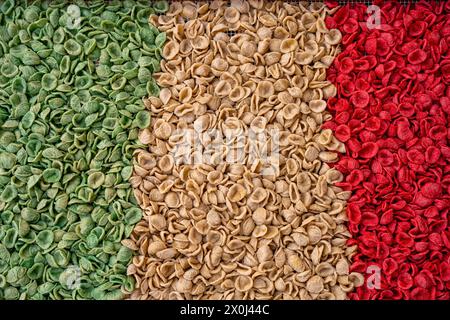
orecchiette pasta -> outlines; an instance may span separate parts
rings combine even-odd
[[[134,247],[137,253],[128,271],[136,280],[137,286],[130,299],[346,299],[346,293],[362,283],[359,274],[349,274],[348,264],[356,248],[344,246],[350,234],[345,227],[345,201],[349,195],[333,184],[342,180],[342,175],[327,164],[336,160],[343,147],[332,135],[331,130],[322,130],[321,126],[329,117],[326,110],[326,99],[336,94],[336,88],[325,80],[326,70],[339,52],[340,32],[326,29],[324,19],[330,11],[324,4],[292,4],[280,1],[232,0],[229,7],[225,1],[172,3],[167,14],[149,18],[152,23],[167,34],[168,40],[162,52],[161,70],[156,74],[157,84],[163,87],[158,98],[148,98],[145,103],[152,116],[149,128],[140,133],[139,138],[149,149],[136,151],[136,163],[132,183],[145,216],[134,230],[128,248]]]
[[[178,193],[169,190],[180,186],[171,185],[164,175],[172,172],[174,161],[168,154],[161,158],[145,151],[137,155],[133,178],[133,151],[142,146],[138,139],[147,144],[170,138],[173,119],[161,119],[158,138],[149,133],[150,115],[142,100],[144,96],[159,95],[159,88],[151,74],[160,70],[161,53],[170,60],[180,53],[179,41],[172,41],[162,50],[167,35],[147,23],[150,13],[163,13],[169,8],[164,0],[151,5],[137,1],[76,2],[79,16],[75,18],[69,2],[8,0],[1,2],[0,14],[0,299],[121,299],[135,289],[133,275],[139,275],[141,267],[129,266],[133,251],[146,249],[145,254],[153,253],[149,244],[137,244],[128,237],[143,216],[136,199],[144,208],[165,200],[174,209],[180,207],[181,200]],[[152,230],[164,232],[174,223],[162,211],[150,219]],[[170,258],[179,253],[172,248],[155,248],[161,258]],[[163,75],[162,82],[174,86],[179,79],[172,75]],[[131,186],[156,190],[150,193],[134,190],[135,200]],[[147,179],[154,172],[158,179]],[[165,104],[170,102],[170,96],[163,99]],[[165,189],[163,194],[153,187]]]

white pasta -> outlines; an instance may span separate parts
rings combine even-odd
[[[136,227],[127,246],[138,252],[127,272],[136,278],[136,289],[130,299],[345,299],[347,293],[363,283],[363,276],[349,271],[349,262],[356,248],[345,246],[350,235],[346,228],[345,202],[350,195],[334,185],[342,179],[342,175],[327,164],[338,159],[338,152],[345,151],[343,144],[333,137],[331,130],[322,130],[322,125],[329,117],[326,108],[326,99],[336,94],[336,88],[326,80],[326,70],[339,52],[338,45],[342,37],[338,30],[327,30],[324,21],[329,9],[322,4],[301,2],[295,5],[280,1],[232,0],[229,7],[225,1],[172,3],[167,15],[150,17],[151,22],[167,34],[168,40],[162,52],[161,72],[154,74],[161,89],[160,96],[147,99],[144,104],[152,113],[151,126],[139,134],[140,141],[148,146],[148,150],[136,150],[136,162],[131,183],[140,206],[144,209],[144,218]]]

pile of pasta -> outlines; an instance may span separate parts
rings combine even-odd
[[[331,11],[322,3],[289,4],[279,1],[231,1],[231,6],[221,1],[172,3],[166,15],[151,16],[151,22],[167,35],[160,72],[154,75],[161,90],[159,97],[149,97],[145,103],[152,116],[150,127],[140,132],[139,140],[149,148],[135,152],[136,162],[131,183],[144,215],[126,245],[136,253],[127,273],[136,279],[136,288],[130,299],[345,299],[348,292],[363,283],[362,274],[349,272],[349,263],[356,248],[345,246],[350,235],[346,227],[345,202],[351,194],[335,186],[343,176],[329,165],[338,159],[337,153],[345,151],[343,144],[333,136],[331,130],[322,130],[321,126],[330,116],[326,111],[326,100],[336,94],[336,88],[326,78],[326,72],[337,53],[342,34],[336,29],[328,30],[323,20]],[[260,152],[252,152],[254,144]]]

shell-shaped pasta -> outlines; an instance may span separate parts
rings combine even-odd
[[[164,249],[156,253],[156,255],[159,259],[166,260],[174,258],[178,253],[178,252],[176,249],[172,248],[166,248],[168,249]]]
[[[344,258],[343,258],[339,260],[336,265],[336,271],[338,275],[348,275],[349,273],[349,265],[346,259]]]
[[[166,140],[171,136],[172,130],[171,126],[165,121],[161,119],[160,119],[154,123],[154,132],[153,130],[155,137],[156,137],[163,140]]]
[[[278,79],[274,84],[275,91],[277,91],[278,92],[287,90],[287,89],[289,86],[290,85],[289,80],[285,79]],[[296,85],[295,83],[294,85]]]
[[[183,87],[179,92],[179,98],[180,102],[185,103],[189,103],[192,98],[192,88],[188,87]]]
[[[308,65],[312,62],[314,57],[312,53],[305,51],[301,52],[297,52],[295,55],[295,62],[300,65]]]
[[[179,52],[184,55],[186,55],[190,54],[193,48],[191,41],[190,41],[187,39],[182,39],[179,45]]]
[[[309,30],[316,24],[316,17],[312,14],[307,12],[302,15],[300,21],[301,25],[304,29]]]
[[[287,262],[290,267],[295,271],[297,272],[301,272],[304,271],[304,265],[301,258],[297,255],[293,254],[289,256],[288,257]]]
[[[263,26],[264,27],[259,27],[256,32],[260,40],[262,41],[266,39],[272,39],[273,32],[270,28]]]
[[[238,22],[240,18],[240,13],[238,9],[232,6],[227,8],[226,8],[224,13],[224,17],[227,22],[233,24]]]
[[[188,2],[183,5],[182,6],[181,16],[189,20],[192,20],[196,18],[198,13],[196,4],[191,2],[191,3]]]
[[[286,262],[286,255],[284,250],[280,248],[275,254],[274,256],[275,264],[277,267],[278,268],[282,268]]]
[[[205,78],[209,76],[211,72],[211,70],[210,66],[200,63],[196,63],[192,65],[191,70],[192,74],[195,76],[201,77]]]
[[[250,124],[250,128],[256,133],[260,133],[264,132],[265,129],[267,124],[267,120],[265,117],[261,116],[257,116],[252,120]]]
[[[260,276],[254,279],[254,285],[253,287],[259,292],[265,294],[271,294],[274,288],[274,283],[267,277]]]
[[[321,160],[325,162],[334,162],[338,160],[338,154],[334,152],[322,151],[319,154],[320,161]]]
[[[222,80],[218,82],[218,83],[215,87],[214,92],[217,96],[221,97],[228,96],[230,92],[232,89],[231,85],[228,81]]]
[[[286,91],[284,91],[287,87],[280,90],[279,84],[280,85],[279,81],[277,81],[274,85],[275,91],[282,91],[278,93],[278,99],[281,103],[286,104],[294,103],[294,98]]]
[[[235,284],[234,284],[237,290],[241,292],[246,292],[250,290],[253,286],[253,280],[251,277],[244,275],[240,275],[236,277]]]
[[[321,113],[321,112],[325,111],[327,103],[323,100],[312,100],[310,101],[309,102],[309,106],[310,110],[317,113]]]
[[[203,132],[209,128],[211,121],[211,119],[209,115],[203,115],[199,117],[194,121],[193,127],[196,132]]]
[[[280,47],[280,51],[283,53],[287,53],[295,51],[298,47],[298,42],[294,39],[289,38],[282,41]]]
[[[158,162],[158,166],[161,170],[162,172],[166,173],[170,173],[172,170],[174,166],[174,160],[172,156],[168,154],[167,154],[160,158],[160,159]]]
[[[316,266],[316,271],[319,276],[323,278],[333,275],[335,271],[335,269],[330,263],[326,262],[323,262]]]
[[[271,260],[273,257],[273,253],[271,249],[270,249],[268,245],[264,245],[264,246],[259,247],[256,253],[257,258],[260,264],[261,263]]]
[[[224,71],[228,70],[228,66],[229,66],[227,61],[219,57],[217,57],[211,62],[211,66],[213,70],[220,71]]]
[[[180,50],[180,46],[178,42],[174,41],[171,41],[167,42],[163,49],[163,53],[162,51],[163,56],[166,60],[170,60],[176,57],[178,54]]]
[[[281,39],[272,39],[271,38],[269,47],[270,51],[274,52],[278,52],[278,54],[281,50],[280,49],[282,41]]]
[[[289,33],[284,27],[279,26],[275,28],[273,35],[274,38],[280,39],[284,39],[288,38],[290,34]]]
[[[267,190],[263,188],[259,187],[255,189],[249,197],[249,201],[250,201],[253,203],[260,203],[264,201],[267,198],[268,194]]]
[[[317,142],[321,145],[327,145],[332,141],[333,135],[331,130],[329,129],[324,129],[326,130],[322,130],[322,131],[317,139]]]
[[[298,246],[303,247],[309,244],[309,239],[307,235],[299,233],[294,233],[291,235],[293,239]]]
[[[327,56],[324,56],[320,59],[321,67],[322,65],[327,68],[330,67],[334,60],[334,57],[330,55],[325,55]]]
[[[165,249],[166,249],[166,245],[161,241],[154,241],[148,245],[148,254],[153,255],[154,255],[159,252]]]
[[[150,225],[154,227],[156,230],[161,231],[165,229],[167,225],[166,219],[165,219],[163,215],[158,214],[150,216],[149,221]]]
[[[313,56],[317,54],[319,51],[319,46],[317,42],[318,41],[313,40],[309,40],[305,42],[303,48],[304,51],[309,53],[313,55]]]
[[[263,14],[258,17],[259,22],[263,25],[270,28],[271,27],[275,27],[277,23],[277,19],[271,14],[267,13],[268,14]]]
[[[362,274],[355,272],[351,272],[349,275],[349,282],[354,284],[355,287],[359,287],[363,285],[364,285],[364,277]]]
[[[259,42],[258,43],[257,49],[257,53],[263,55],[267,53],[270,47],[270,40],[268,39],[266,39]],[[255,56],[259,59],[260,57],[259,55]],[[254,66],[255,69],[258,67]]]
[[[242,200],[247,194],[247,191],[245,187],[240,184],[234,184],[234,185],[230,187],[228,191],[226,196],[229,201],[234,202],[238,202]]]
[[[216,226],[218,226],[221,222],[221,218],[218,212],[212,210],[208,212],[206,219],[208,224],[213,227]]]
[[[324,289],[323,281],[322,277],[316,275],[316,276],[311,277],[307,282],[306,284],[306,288],[310,293],[317,294],[323,291]]]
[[[317,243],[321,240],[322,236],[322,231],[316,226],[312,225],[307,228],[307,231],[310,243],[312,244],[316,244]]]
[[[165,204],[170,208],[177,208],[180,204],[180,200],[178,195],[176,192],[170,191],[172,192],[169,192],[165,195],[164,200]]]
[[[257,208],[253,213],[252,218],[256,225],[261,225],[265,223],[267,216],[266,209],[264,208]]]
[[[289,176],[290,174],[291,176],[297,174],[299,167],[298,163],[295,159],[291,158],[286,161],[286,170]]]
[[[282,110],[283,114],[283,118],[288,119],[286,120],[291,120],[295,118],[299,115],[299,106],[294,103],[288,103]]]
[[[342,35],[339,29],[332,29],[328,31],[330,32],[325,33],[324,40],[325,38],[325,43],[327,43],[329,45],[336,45],[340,43],[342,38]]]
[[[257,49],[256,45],[252,42],[246,41],[245,40],[241,46],[241,54],[247,57],[254,57],[252,56],[256,53]]]
[[[189,280],[184,278],[179,278],[175,283],[173,286],[174,286],[175,290],[176,290],[181,293],[186,293],[191,291],[192,287],[193,286],[192,281]]]
[[[164,201],[164,194],[157,189],[153,189],[150,191],[149,198],[152,201],[159,202]]]
[[[323,99],[328,99],[335,96],[337,94],[337,90],[335,86],[333,84],[329,84],[331,85],[328,85],[323,88],[322,87]]]
[[[244,97],[246,93],[244,89],[244,88],[241,87],[239,86],[232,89],[229,94],[229,99],[234,102],[236,102],[241,101]]]
[[[248,13],[250,9],[250,6],[248,1],[240,0],[231,0],[230,3],[231,7],[233,7],[237,9],[240,13]]]
[[[204,50],[208,48],[210,44],[210,42],[208,38],[204,36],[198,36],[191,40],[192,47],[196,50]]]
[[[143,151],[142,151],[138,153],[137,157],[137,161],[139,165],[143,168],[147,170],[149,170],[155,167],[156,165],[156,161],[155,157],[151,154],[147,152]]]
[[[215,246],[211,251],[211,262],[213,266],[215,266],[219,265],[223,254],[223,249],[220,247]]]
[[[279,278],[275,280],[274,286],[277,291],[279,291],[284,292],[286,289],[286,285],[285,281],[281,278]]]
[[[279,62],[282,56],[280,52],[271,52],[264,55],[264,60],[266,65],[269,66],[273,65]]]
[[[257,86],[256,93],[257,95],[263,98],[268,98],[274,94],[274,87],[272,82],[268,81],[260,81]]]
[[[158,187],[159,191],[164,194],[165,193],[169,192],[173,185],[174,185],[174,181],[172,180],[164,180]]]
[[[280,232],[278,228],[274,226],[269,226],[267,231],[264,235],[264,238],[267,239],[273,239],[279,236]]]
[[[242,234],[247,236],[251,234],[252,234],[253,231],[255,227],[255,223],[254,222],[251,218],[247,218],[242,225]]]
[[[264,237],[268,230],[268,227],[265,225],[260,225],[255,227],[252,233],[252,236],[256,238]]]
[[[309,161],[310,162],[314,161],[318,157],[319,153],[319,151],[315,146],[311,145],[306,149],[305,156],[305,160]]]
[[[162,103],[165,104],[167,104],[171,98],[172,97],[172,93],[171,93],[170,89],[167,88],[163,88],[160,92],[159,98],[160,98]]]

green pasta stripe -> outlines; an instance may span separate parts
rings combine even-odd
[[[169,6],[164,0],[149,6],[149,1],[74,1],[28,1],[7,0],[0,3],[0,299],[120,299],[134,289],[134,280],[125,274],[133,253],[120,242],[130,236],[134,226],[143,215],[135,200],[129,182],[132,172],[132,156],[135,149],[145,147],[137,140],[139,129],[149,126],[150,116],[142,101],[143,96],[159,94],[159,89],[151,76],[159,64],[165,36],[148,23],[150,14],[165,12]]]

